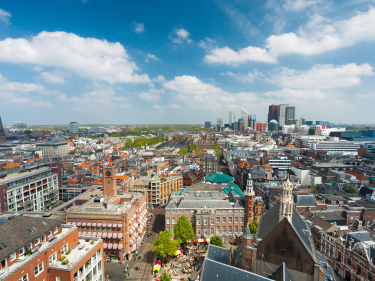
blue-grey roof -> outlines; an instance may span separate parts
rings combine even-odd
[[[210,244],[207,251],[206,258],[219,262],[225,264],[229,264],[230,258],[230,250],[225,248],[223,248],[213,245]]]
[[[316,205],[314,197],[311,193],[310,195],[305,195],[293,194],[294,198],[294,202],[295,202],[297,206],[315,207]]]
[[[369,261],[370,263],[372,258],[372,264],[375,265],[375,248],[371,245],[374,241],[374,240],[367,231],[359,231],[355,232],[352,232],[348,233],[343,237],[345,240],[345,248],[349,248],[349,247],[353,248],[356,243],[361,242],[364,248],[364,250],[367,252],[369,259],[368,263]]]
[[[191,209],[196,208],[205,208],[203,207],[210,208],[228,208],[226,209],[233,208],[228,200],[184,200],[180,202],[179,208],[187,208]]]
[[[317,253],[318,259],[322,269],[323,269],[325,275],[324,276],[324,281],[328,280],[331,281],[335,281],[335,275],[331,267],[324,257],[318,252]]]
[[[285,263],[283,262],[272,274],[267,277],[269,278],[276,281],[294,281],[294,280]]]
[[[353,138],[353,141],[357,142],[370,141],[374,141],[375,143],[375,138],[373,137],[360,137],[358,138]]]
[[[343,221],[343,219],[346,223],[346,219],[344,218],[332,211],[321,211],[317,212],[312,212],[316,215],[328,221]]]
[[[206,258],[202,272],[202,277],[201,281],[221,281],[236,280],[267,281],[271,281],[271,279],[258,275],[254,273],[250,272],[225,264]]]

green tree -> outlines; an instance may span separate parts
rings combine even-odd
[[[216,235],[214,235],[210,240],[210,244],[220,247],[224,248],[224,246],[220,237]]]
[[[190,240],[192,240],[195,238],[195,234],[192,226],[186,216],[181,216],[178,220],[176,225],[175,226],[174,231],[175,237],[176,237],[182,241],[182,243],[186,243]]]
[[[350,194],[355,194],[356,192],[355,188],[352,186],[351,186],[345,191]]]
[[[175,135],[174,137],[173,135],[172,140],[174,140],[175,142],[176,138]]]
[[[259,221],[255,220],[249,224],[251,234],[255,235],[257,230],[258,224],[258,222]]]
[[[216,152],[219,160],[220,158],[220,153],[217,146],[213,146],[212,149],[214,149]]]
[[[160,280],[161,281],[171,281],[171,277],[168,275],[166,271],[165,270]]]
[[[175,241],[177,240],[173,240],[173,234],[168,230],[164,230],[166,231],[160,231],[160,232],[155,240],[152,244],[151,248],[153,252],[156,251],[160,256],[165,258],[169,255],[174,257],[178,248],[178,242]]]
[[[177,152],[179,154],[182,156],[184,156],[188,153],[187,152],[186,148],[183,149]]]
[[[197,149],[197,145],[195,144],[191,144],[193,145],[189,145],[190,151],[195,150]]]
[[[25,129],[24,134],[28,135],[32,134],[32,131],[30,130],[26,130]]]
[[[317,189],[313,186],[309,189],[314,193],[318,193]]]
[[[130,139],[126,141],[124,148],[126,149],[132,146],[133,142],[133,141],[134,140]]]

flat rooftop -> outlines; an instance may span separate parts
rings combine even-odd
[[[30,176],[31,175],[44,172],[52,169],[48,167],[42,167],[40,168],[35,169],[28,171],[11,173],[4,177],[5,178],[0,179],[0,184],[10,182],[16,179]],[[37,180],[36,178],[35,180]]]

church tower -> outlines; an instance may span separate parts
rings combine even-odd
[[[246,229],[248,224],[253,221],[254,218],[253,213],[253,203],[255,194],[253,188],[253,182],[251,178],[251,174],[249,171],[248,176],[247,183],[245,193],[245,212],[244,229]]]
[[[287,180],[283,185],[283,192],[282,196],[280,200],[279,219],[279,222],[283,220],[285,217],[291,223],[292,223],[293,205],[293,198],[292,194],[293,190],[293,185],[289,180],[289,174]]]
[[[104,163],[103,166],[103,173],[102,171],[103,177],[103,196],[106,197],[112,197],[117,195],[116,180],[116,167],[112,165],[106,166]]]

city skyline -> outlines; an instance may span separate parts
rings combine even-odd
[[[372,124],[370,114],[375,97],[374,90],[373,67],[375,60],[373,53],[375,36],[372,31],[375,26],[375,8],[371,7],[371,1],[357,1],[343,4],[338,1],[320,1],[296,0],[257,2],[250,3],[218,1],[175,3],[165,6],[150,1],[147,5],[117,1],[110,4],[95,0],[77,1],[64,2],[37,1],[3,2],[0,7],[0,112],[4,124],[11,124],[16,120],[23,120],[30,124],[66,124],[75,119],[78,123],[117,124],[173,124],[202,123],[206,120],[213,122],[220,116],[224,116],[224,123],[228,122],[227,112],[235,107],[237,117],[241,107],[257,115],[257,121],[267,121],[268,106],[272,104],[291,104],[297,108],[296,118],[303,117],[307,120],[328,120],[334,123]]]

